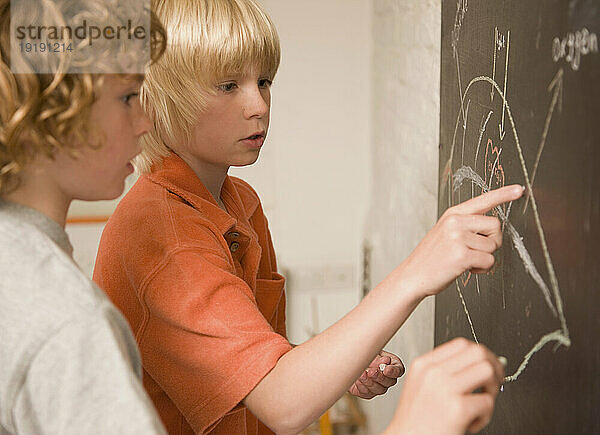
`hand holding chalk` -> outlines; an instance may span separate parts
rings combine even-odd
[[[365,399],[370,399],[378,395],[385,394],[389,388],[397,383],[397,379],[404,374],[405,370],[402,361],[396,355],[382,350],[374,359],[368,367],[349,389],[350,393],[358,397]]]
[[[491,418],[496,397],[504,375],[504,370],[500,359],[484,346],[470,342],[462,337],[451,341],[416,359],[409,370],[395,416],[384,434],[413,433],[442,434],[449,435],[462,435],[468,430],[473,433],[485,427]]]

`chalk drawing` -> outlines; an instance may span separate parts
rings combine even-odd
[[[458,47],[457,47],[460,36],[460,32],[465,15],[468,9],[468,0],[457,0],[457,10],[455,18],[454,28],[452,34],[452,44],[455,55],[456,54]]]
[[[533,347],[525,356],[522,362],[518,368],[515,373],[509,376],[505,377],[505,382],[511,382],[517,380],[520,374],[524,371],[527,366],[531,357],[538,351],[546,344],[554,341],[566,347],[570,347],[571,343],[569,337],[564,335],[564,331],[560,330],[555,331],[550,333],[543,336]]]
[[[495,26],[495,43],[493,49],[493,59],[492,76],[492,80],[496,81],[495,80],[496,72],[496,65],[497,51],[499,51],[498,42],[499,35],[497,26],[496,28]],[[491,86],[490,96],[491,98],[491,102],[493,102],[493,99],[495,91],[493,86]]]
[[[477,163],[479,150],[481,146],[483,135],[486,129],[487,123],[488,123],[490,118],[493,113],[494,112],[490,110],[486,118],[482,123],[480,127],[478,143],[475,156],[475,172],[477,169]],[[474,197],[474,193],[472,190],[472,194]]]
[[[458,60],[458,42],[460,38],[460,32],[464,18],[468,8],[468,0],[457,0],[457,12],[455,18],[454,28],[452,34],[452,40],[453,52],[454,56],[457,60],[458,78],[458,82],[459,92],[462,92],[462,85],[460,79],[460,66]],[[463,119],[465,117],[463,111]]]
[[[547,244],[532,186],[542,153],[548,136],[551,119],[557,104],[560,110],[562,94],[562,69],[559,70],[548,88],[553,95],[539,145],[533,170],[531,174],[526,166],[517,128],[511,109],[507,92],[510,49],[510,29],[505,35],[494,29],[494,46],[492,64],[492,77],[483,75],[472,78],[463,90],[460,72],[460,59],[458,47],[460,32],[467,11],[466,2],[458,1],[452,44],[456,63],[459,86],[460,108],[457,117],[450,152],[450,156],[444,167],[440,188],[440,195],[448,194],[448,208],[453,205],[454,193],[460,194],[460,187],[466,182],[471,182],[471,195],[475,196],[474,186],[485,192],[504,185],[505,175],[501,157],[503,147],[495,147],[491,138],[486,141],[485,161],[483,169],[484,178],[477,173],[477,163],[489,121],[494,111],[490,110],[479,126],[478,140],[473,168],[464,160],[464,149],[468,126],[468,107],[471,101],[470,95],[478,86],[485,85],[491,87],[490,98],[492,103],[496,92],[502,100],[502,115],[498,128],[501,142],[506,135],[505,120],[508,119],[509,130],[514,138],[514,145],[527,193],[543,257],[544,264],[548,277],[548,283],[544,280],[523,239],[509,219],[512,203],[496,207],[494,211],[502,223],[503,232],[511,242],[526,272],[538,287],[547,307],[560,324],[559,328],[542,336],[523,357],[515,372],[505,378],[506,382],[516,381],[526,368],[534,354],[547,344],[552,342],[559,346],[569,347],[571,342],[564,312],[562,299],[558,282]],[[469,283],[470,274],[455,279],[456,288],[474,339],[479,342],[476,331],[477,327],[474,323],[462,292]],[[506,51],[503,90],[497,82],[496,57],[505,47]],[[462,147],[460,167],[453,174],[454,150],[457,144],[458,127],[462,118]],[[475,278],[477,293],[480,293],[478,276]],[[588,39],[587,47],[589,52],[593,44]],[[507,306],[503,292],[503,307]],[[580,49],[585,44],[580,41]]]
[[[558,101],[558,108],[560,113],[562,109],[563,72],[561,67],[555,76],[548,87],[548,91],[554,90],[553,96],[545,122],[540,142],[534,164],[531,179],[531,184],[533,185],[536,175],[540,159],[545,146],[547,135],[549,131],[550,124],[554,111],[555,107]],[[528,196],[523,210],[523,215],[526,212],[529,200]]]
[[[550,291],[540,274],[523,242],[523,239],[514,227],[508,220],[501,206],[496,206],[495,211],[502,223],[508,227],[507,232],[524,265],[525,269],[532,278],[538,285],[542,292],[548,306],[556,318],[557,312],[551,300]],[[485,183],[483,179],[468,166],[463,166],[453,175],[453,191],[457,191],[466,179],[470,180],[476,185],[480,187],[483,193],[491,190]]]
[[[503,167],[500,161],[500,156],[502,152],[502,148],[497,148],[493,143],[492,139],[488,139],[486,147],[484,166],[485,172],[485,181],[489,178],[488,185],[488,190],[491,190],[493,181],[497,181],[493,187],[498,188],[505,186],[505,177]]]
[[[467,316],[468,321],[470,326],[472,335],[476,343],[479,343],[472,320],[465,301],[457,279],[456,284],[457,290],[464,310]]]
[[[506,52],[505,61],[504,84],[504,88],[502,96],[503,96],[503,105],[502,118],[501,125],[499,125],[500,140],[502,141],[505,136],[505,130],[504,126],[505,122],[505,114],[507,95],[506,90],[507,92],[508,68],[509,64],[510,42],[510,29],[507,34]]]

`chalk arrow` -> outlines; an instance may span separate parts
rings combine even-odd
[[[492,77],[492,81],[495,81],[496,69],[496,57],[498,49],[498,29],[499,28],[495,27],[495,34],[493,52],[494,53],[493,60]],[[495,86],[491,85],[491,93],[490,91],[491,102],[493,102],[494,92],[494,87]]]
[[[541,155],[545,146],[546,140],[554,110],[558,102],[558,112],[562,112],[563,79],[564,73],[563,69],[560,68],[547,88],[548,92],[553,92],[553,96],[549,108],[545,122],[544,127],[535,160],[530,183],[533,188],[533,186]],[[523,214],[526,212],[529,201],[529,196],[528,194],[524,207]]]
[[[500,141],[504,139],[506,133],[504,127],[505,118],[506,100],[507,96],[506,94],[507,90],[508,68],[509,64],[510,42],[510,30],[508,30],[507,35],[506,55],[505,62],[504,86],[503,95],[503,108],[501,125],[499,125],[499,129]]]
[[[502,141],[504,138],[506,133],[503,125],[499,124],[499,132],[500,140]]]

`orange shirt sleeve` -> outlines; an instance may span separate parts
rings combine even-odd
[[[216,250],[179,247],[169,253],[156,269],[140,294],[147,311],[138,336],[145,370],[164,390],[182,413],[195,432],[200,433],[237,405],[275,365],[280,357],[292,348],[289,342],[274,331],[258,308],[251,289],[246,282],[234,274],[229,260]]]

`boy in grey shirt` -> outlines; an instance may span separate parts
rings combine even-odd
[[[26,0],[8,0],[0,1],[0,434],[165,434],[164,428],[141,383],[141,363],[135,342],[127,322],[101,291],[79,270],[72,258],[72,248],[64,229],[67,212],[72,199],[95,200],[116,198],[122,193],[126,176],[133,171],[129,161],[140,152],[136,140],[151,127],[139,104],[138,93],[144,74],[111,74],[110,62],[115,57],[110,53],[102,59],[102,52],[94,59],[105,62],[105,75],[83,71],[75,73],[67,67],[77,63],[76,48],[56,54],[64,62],[51,72],[38,70],[18,49],[10,48],[11,27],[42,16],[44,24],[77,24],[68,20],[74,16],[85,17],[90,26],[94,18],[120,23],[132,12],[131,2],[76,1],[59,0],[40,2],[25,7]],[[152,59],[160,55],[166,41],[164,30],[152,19]],[[16,74],[11,69],[16,65],[29,67],[29,74]],[[43,60],[52,59],[49,53],[39,53]],[[126,49],[127,39],[119,47]]]
[[[141,383],[140,360],[135,342],[126,321],[100,290],[78,269],[71,256],[72,249],[66,234],[59,224],[38,211],[13,203],[0,200],[0,332],[0,413],[1,433],[47,434],[143,434],[162,433],[162,428]]]

